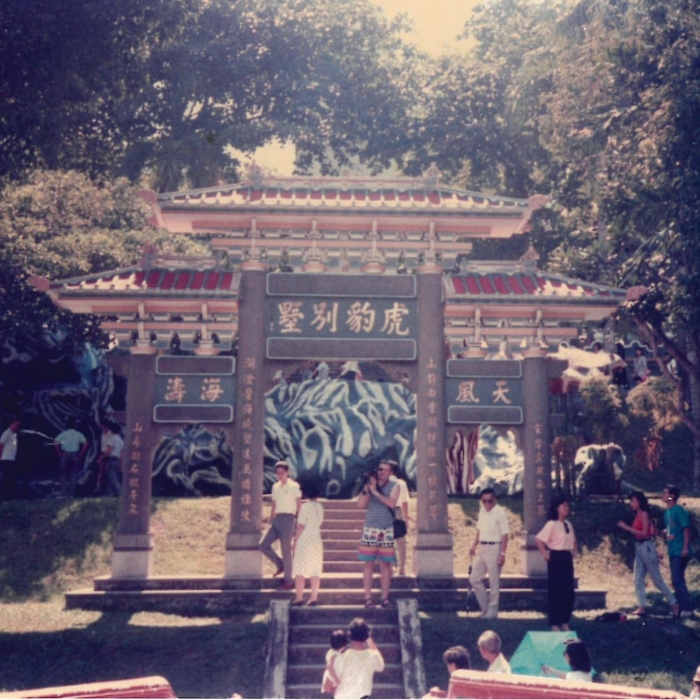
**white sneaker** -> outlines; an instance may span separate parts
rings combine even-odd
[[[693,611],[688,610],[684,610],[680,612],[680,617],[685,619],[693,617]]]

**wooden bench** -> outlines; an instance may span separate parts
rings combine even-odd
[[[177,698],[169,683],[165,678],[157,676],[81,684],[0,693],[0,698],[142,698]]]
[[[653,699],[668,700],[686,697],[675,692],[643,687],[637,687],[599,683],[589,683],[520,675],[508,675],[461,669],[452,673],[447,693],[447,698],[490,699],[542,699],[551,698],[561,699],[576,698],[587,699],[606,698]]]

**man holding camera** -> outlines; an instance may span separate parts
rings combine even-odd
[[[366,609],[375,606],[372,596],[372,586],[375,561],[380,562],[381,606],[387,608],[394,607],[389,598],[392,570],[395,563],[393,522],[395,509],[399,496],[399,487],[396,481],[391,478],[392,470],[390,463],[382,460],[376,470],[368,475],[367,480],[358,497],[358,507],[367,509],[363,531],[358,553],[358,560],[364,562],[363,577]]]

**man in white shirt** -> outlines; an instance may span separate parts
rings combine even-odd
[[[498,613],[500,586],[500,570],[504,563],[508,540],[509,528],[505,510],[497,504],[494,488],[482,489],[480,496],[481,506],[478,518],[476,535],[470,552],[473,562],[470,582],[481,610],[481,618],[497,619]],[[485,589],[484,578],[488,574],[489,580],[489,592]]]
[[[371,696],[372,690],[374,673],[383,671],[385,666],[383,658],[372,638],[370,628],[363,618],[355,618],[348,627],[349,646],[343,653],[338,655],[332,662],[331,671],[338,681],[334,695],[334,699],[345,698],[366,698]]]
[[[503,673],[508,674],[512,673],[511,668],[501,650],[501,640],[498,634],[490,629],[481,634],[478,640],[478,648],[482,658],[489,663],[488,672],[495,673]]]
[[[399,466],[397,462],[391,460],[387,462],[392,467],[392,472],[399,487],[399,494],[395,511],[397,519],[402,520],[405,524],[407,532],[409,520],[409,494],[408,487],[405,481],[398,476]],[[406,572],[406,535],[399,537],[395,537],[395,541],[397,552],[399,575],[404,576]]]
[[[55,440],[54,446],[60,460],[59,469],[61,492],[61,496],[73,496],[75,492],[76,481],[80,466],[80,461],[89,447],[89,443],[83,434],[77,430],[77,422],[70,418],[67,429],[58,434]]]
[[[102,481],[106,476],[106,484],[104,488],[104,496],[119,496],[121,492],[121,454],[125,444],[119,433],[119,427],[106,418],[100,425],[102,431],[101,442],[101,453],[97,460],[99,469],[97,486],[94,492],[99,493],[102,486]]]
[[[0,500],[13,499],[15,496],[16,462],[17,448],[17,435],[20,424],[19,420],[13,419],[7,428],[0,437]]]
[[[272,498],[271,526],[260,543],[259,548],[262,553],[275,564],[277,568],[274,576],[285,574],[279,588],[283,590],[289,590],[293,589],[292,572],[292,541],[294,533],[296,520],[301,506],[301,491],[297,482],[289,478],[289,466],[285,461],[280,461],[275,464],[275,473],[278,480],[273,486],[271,494]],[[271,545],[279,539],[282,552],[282,558],[275,552]]]

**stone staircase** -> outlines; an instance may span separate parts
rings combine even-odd
[[[397,610],[377,608],[370,610],[350,605],[334,605],[316,608],[292,607],[289,611],[289,631],[285,698],[311,698],[321,696],[321,684],[331,632],[336,629],[346,629],[350,621],[356,617],[363,617],[371,627],[373,637],[385,661],[385,671],[374,676],[373,697],[390,698],[408,697],[405,690],[401,657],[401,646]]]
[[[363,564],[357,560],[357,552],[365,516],[365,511],[358,508],[354,501],[329,500],[323,502],[324,512],[324,521],[321,528],[324,550],[324,574],[362,574]]]
[[[291,592],[277,590],[279,580],[271,577],[230,579],[216,576],[152,576],[145,579],[120,579],[104,576],[95,579],[94,589],[75,590],[66,594],[66,609],[137,611],[152,611],[211,615],[267,610],[271,600],[291,600]],[[320,606],[350,606],[360,610],[364,602],[361,564],[356,557],[365,512],[357,508],[355,501],[323,500],[324,516],[322,535],[324,546],[324,570],[319,597]],[[391,598],[395,601],[411,598],[416,600],[421,610],[464,610],[475,612],[477,608],[466,573],[451,577],[419,578],[412,576],[395,576],[392,580]],[[505,575],[501,579],[500,610],[546,610],[547,578]],[[605,609],[606,590],[576,590],[576,606],[581,609]],[[375,600],[379,599],[379,582],[377,569],[374,584]],[[413,546],[409,537],[408,547]]]

